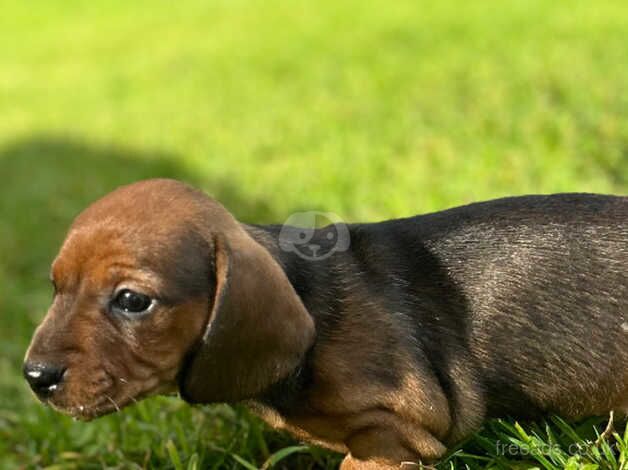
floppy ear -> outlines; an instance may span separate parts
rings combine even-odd
[[[254,397],[272,384],[286,376],[297,367],[314,341],[315,330],[313,321],[284,272],[266,249],[253,240],[245,231],[239,233],[230,233],[228,237],[219,235],[214,238],[216,275],[215,297],[206,328],[199,347],[189,361],[180,381],[180,393],[185,400],[194,403],[233,402]]]

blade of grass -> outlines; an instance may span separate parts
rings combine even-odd
[[[264,470],[271,468],[279,462],[290,455],[297,453],[306,452],[310,451],[310,446],[303,445],[299,446],[292,446],[286,447],[272,454],[264,463],[261,468]]]
[[[178,452],[172,440],[168,440],[166,444],[166,448],[172,464],[176,470],[183,470],[183,466]]]
[[[228,454],[237,462],[244,467],[249,470],[259,470],[256,466],[247,461],[238,455],[233,453]]]

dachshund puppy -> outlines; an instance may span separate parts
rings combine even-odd
[[[309,252],[293,239],[304,230],[279,226],[254,226],[239,223],[223,206],[196,190],[173,180],[149,180],[120,188],[92,205],[76,218],[51,269],[55,293],[53,303],[34,336],[25,360],[24,374],[37,396],[62,412],[84,420],[98,417],[149,395],[178,391],[188,403],[245,402],[274,427],[287,429],[297,437],[347,454],[341,469],[393,469],[407,462],[429,462],[439,459],[450,445],[474,432],[488,417],[511,416],[525,419],[554,412],[568,418],[628,412],[628,198],[586,194],[516,197],[475,204],[426,215],[371,224],[350,224],[305,231]]]

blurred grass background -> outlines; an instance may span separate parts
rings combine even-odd
[[[72,218],[89,202],[121,184],[148,177],[169,176],[196,184],[224,203],[241,221],[281,223],[293,211],[318,209],[336,212],[348,221],[370,221],[425,212],[504,195],[544,192],[585,191],[626,194],[628,187],[628,9],[623,2],[482,1],[478,2],[357,1],[202,1],[14,2],[0,0],[0,367],[0,468],[102,468],[253,468],[293,441],[267,429],[241,409],[222,406],[193,409],[174,399],[152,399],[119,414],[87,424],[76,423],[35,403],[20,376],[21,361],[31,334],[49,303],[48,267]],[[333,468],[339,457],[313,449],[291,457],[289,468]]]

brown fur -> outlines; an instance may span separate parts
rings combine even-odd
[[[76,219],[51,269],[56,291],[50,310],[36,331],[26,357],[27,364],[60,364],[67,370],[56,392],[44,399],[58,410],[86,420],[114,411],[145,396],[177,390],[189,402],[244,401],[273,427],[286,429],[299,438],[348,454],[342,465],[343,470],[393,469],[404,463],[437,460],[450,444],[471,433],[498,406],[508,407],[522,396],[540,409],[575,417],[627,409],[626,337],[615,333],[606,359],[601,352],[589,355],[569,333],[554,351],[577,354],[587,374],[598,374],[584,385],[574,365],[562,379],[549,379],[545,371],[565,365],[562,361],[545,365],[544,351],[552,348],[542,340],[520,338],[524,355],[505,370],[494,365],[524,330],[543,338],[545,329],[531,322],[523,302],[510,302],[533,276],[518,268],[520,247],[502,257],[510,260],[509,268],[487,269],[482,264],[491,256],[478,241],[475,255],[462,263],[447,257],[460,255],[471,242],[452,237],[434,240],[426,233],[416,256],[417,285],[402,277],[384,285],[382,278],[401,271],[404,254],[386,255],[386,242],[373,252],[361,247],[377,235],[359,227],[353,231],[355,259],[341,258],[322,267],[294,263],[281,254],[271,228],[263,229],[239,224],[222,206],[194,189],[170,180],[152,180],[121,188],[93,204]],[[122,285],[157,299],[153,312],[137,318],[120,317],[110,310],[109,300]],[[608,305],[625,318],[625,251],[615,250],[615,266],[609,267],[614,298]],[[485,287],[501,282],[499,275],[513,283],[497,291]],[[618,220],[617,239],[625,237],[625,220]],[[495,337],[490,322],[504,328],[504,336]],[[416,288],[423,297],[398,293],[409,287]],[[616,213],[625,214],[625,202],[619,201]],[[462,324],[467,311],[475,312],[468,324]],[[492,374],[506,382],[484,380]],[[362,262],[361,271],[348,267]],[[537,235],[525,234],[526,244]],[[480,239],[493,229],[487,226]]]

